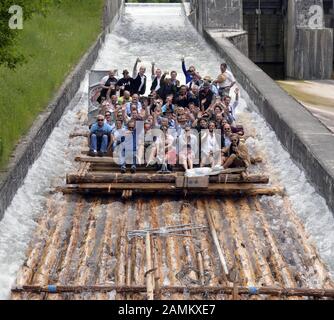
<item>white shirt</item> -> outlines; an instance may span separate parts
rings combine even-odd
[[[217,140],[218,137],[214,132],[211,136],[210,132],[207,131],[202,137],[201,139],[202,141],[202,150],[205,154],[209,154],[211,152],[215,153],[219,151],[220,149],[220,144]],[[208,130],[207,128],[206,130]]]
[[[232,117],[233,122],[237,121],[236,120],[236,108],[238,107],[239,101],[237,100],[235,100],[233,104],[228,107],[231,115]]]
[[[228,137],[228,136],[224,134],[224,139],[225,147],[230,147],[231,143],[230,137]]]
[[[107,81],[109,78],[109,76],[106,76],[102,78],[100,82],[100,84],[104,86]]]
[[[125,130],[124,128],[118,129],[114,128],[114,129],[112,133],[114,137],[115,141],[120,141],[122,136],[124,135]]]
[[[131,105],[136,103],[131,102],[128,102],[126,105],[126,111],[127,115],[130,115],[131,113]],[[137,106],[137,110],[139,114],[142,110],[142,105],[140,101],[139,100],[136,104]]]
[[[142,77],[139,73],[138,75],[140,76],[141,80],[141,84],[138,90],[139,93],[144,85],[145,80],[145,76],[143,75]]]
[[[208,150],[209,152],[213,152],[215,149],[216,141],[214,133],[213,135],[209,134],[208,137],[207,141],[208,145]]]
[[[226,69],[225,75],[226,73],[226,80],[223,82],[219,84],[220,88],[228,87],[229,86],[234,82],[236,81],[234,76],[233,75],[231,71],[227,70]]]

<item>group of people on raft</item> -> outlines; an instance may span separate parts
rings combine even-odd
[[[239,102],[239,91],[234,76],[228,69],[226,63],[221,63],[219,76],[215,80],[208,76],[202,77],[193,65],[187,68],[182,57],[182,69],[185,76],[185,84],[181,84],[177,77],[177,71],[165,72],[155,66],[153,61],[151,71],[152,83],[149,96],[145,96],[147,85],[146,67],[137,65],[142,61],[138,58],[135,63],[131,77],[128,70],[123,70],[123,78],[117,79],[115,71],[109,71],[108,75],[101,80],[100,85],[101,89],[97,101],[100,107],[100,113],[97,117],[97,121],[91,126],[89,138],[90,156],[102,156],[110,155],[119,162],[121,173],[125,173],[129,163],[131,173],[135,173],[137,165],[157,166],[157,170],[164,172],[172,171],[175,164],[181,164],[185,170],[192,169],[196,163],[203,167],[210,165],[211,167],[220,166],[225,169],[233,167],[248,167],[250,163],[250,157],[246,146],[241,141],[244,135],[243,127],[236,124],[236,112]],[[236,95],[233,103],[230,93],[232,89]]]

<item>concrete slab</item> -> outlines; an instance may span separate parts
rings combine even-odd
[[[277,83],[288,93],[302,104],[328,128],[334,133],[334,80],[321,80],[317,81],[278,81]]]

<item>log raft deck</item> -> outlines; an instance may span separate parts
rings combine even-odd
[[[176,166],[173,173],[163,175],[143,166],[138,166],[136,174],[121,174],[111,158],[95,158],[80,156],[75,159],[81,164],[78,172],[66,174],[66,186],[57,188],[49,197],[45,213],[40,217],[24,263],[18,274],[16,282],[12,289],[12,299],[130,299],[138,300],[149,299],[332,299],[334,295],[334,286],[329,273],[309,239],[302,224],[296,216],[281,187],[269,185],[269,176],[251,174],[244,180],[239,173],[244,169],[230,169],[219,175],[196,179],[185,178],[181,168]]]

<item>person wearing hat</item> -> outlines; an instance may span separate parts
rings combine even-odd
[[[209,108],[213,100],[214,96],[214,94],[212,90],[211,89],[211,84],[205,81],[199,93],[199,97],[200,105],[201,109],[203,112]]]
[[[129,71],[125,69],[122,74],[123,74],[123,78],[122,78],[117,82],[117,86],[120,90],[120,95],[121,97],[124,95],[124,91],[129,91],[131,90],[131,86],[132,84],[133,78],[130,77],[129,72]]]

